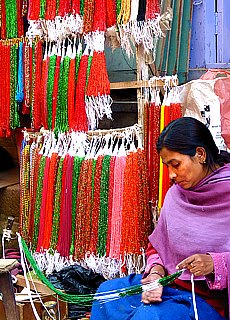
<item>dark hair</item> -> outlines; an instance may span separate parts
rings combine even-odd
[[[175,120],[169,123],[164,129],[160,135],[157,142],[157,151],[159,152],[164,147],[172,151],[175,151],[185,155],[194,156],[196,152],[196,147],[203,147],[206,152],[206,165],[212,170],[216,169],[216,165],[222,166],[226,163],[230,163],[230,155],[228,152],[224,151],[219,152],[219,150],[215,143],[211,133],[207,127],[203,123],[198,120],[194,118],[188,117],[183,117]]]

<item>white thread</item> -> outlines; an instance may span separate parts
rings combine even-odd
[[[27,268],[31,283],[32,283],[34,291],[35,291],[36,295],[38,298],[41,304],[46,311],[49,316],[52,320],[55,320],[55,318],[51,315],[49,311],[43,302],[40,294],[37,290],[36,286],[33,279],[29,266],[27,261],[25,258],[24,262],[25,261],[26,268]]]
[[[199,320],[198,315],[196,303],[195,296],[195,291],[194,280],[194,276],[192,273],[191,277],[192,291],[193,309],[194,307],[195,320]]]
[[[29,281],[27,277],[27,273],[25,263],[24,253],[21,241],[21,237],[18,233],[18,240],[19,246],[21,257],[21,263],[23,271],[26,284],[26,286],[28,290],[28,295],[31,305],[34,315],[36,319],[37,320],[41,320],[40,316],[38,314],[32,298]]]

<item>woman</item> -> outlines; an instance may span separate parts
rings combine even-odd
[[[150,243],[147,252],[147,266],[142,281],[140,275],[131,275],[125,278],[111,280],[102,284],[98,291],[104,291],[136,285],[141,281],[144,284],[175,272],[179,269],[186,269],[179,278],[172,285],[141,293],[143,296],[137,295],[123,298],[102,305],[98,304],[93,305],[91,319],[134,320],[138,319],[153,320],[159,319],[172,320],[183,320],[195,319],[191,290],[191,274],[194,274],[197,309],[199,320],[220,320],[228,318],[228,295],[227,290],[230,286],[230,234],[229,230],[230,222],[230,158],[228,153],[219,153],[211,134],[204,124],[193,118],[185,117],[171,122],[163,131],[158,139],[157,148],[164,164],[168,167],[170,178],[174,183],[167,193],[161,212],[158,225],[149,238]]]

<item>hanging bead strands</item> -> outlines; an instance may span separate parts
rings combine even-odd
[[[24,98],[24,78],[23,61],[24,57],[23,56],[23,44],[21,41],[19,44],[18,57],[19,55],[18,64],[18,77],[16,77],[17,81],[16,102],[23,102]]]
[[[48,74],[47,85],[46,97],[43,98],[46,99],[47,109],[47,125],[49,130],[53,129],[52,125],[53,117],[53,101],[54,83],[55,73],[57,56],[52,52],[50,57],[49,60]]]
[[[41,107],[41,123],[45,130],[49,129],[48,128],[48,120],[49,122],[48,115],[47,100],[47,96],[48,76],[49,66],[50,60],[50,56],[48,53],[49,49],[48,48],[48,43],[46,43],[45,50],[44,59],[43,57],[42,66],[41,85],[41,98],[40,100],[41,104],[40,109]]]
[[[142,43],[146,52],[154,51],[157,38],[163,36],[160,26],[159,0],[149,0],[139,5],[139,0],[90,0],[84,1],[77,0],[73,1],[41,0],[29,0],[28,4],[23,0],[7,2],[3,0],[1,8],[1,32],[2,38],[13,38],[10,42],[6,41],[5,45],[10,47],[10,68],[1,68],[9,73],[2,82],[7,82],[10,73],[10,109],[8,106],[10,121],[4,119],[5,123],[10,123],[0,130],[1,135],[10,135],[12,129],[20,126],[19,113],[31,115],[31,128],[38,131],[42,126],[46,129],[53,129],[56,133],[71,130],[94,130],[99,126],[99,121],[105,117],[112,120],[110,89],[110,84],[107,73],[104,49],[107,28],[116,32],[116,39],[120,39],[121,46],[129,53],[136,44]],[[24,32],[22,24],[23,18],[28,10],[29,27],[25,38],[17,38]],[[88,50],[88,58],[86,70],[86,57],[82,57],[80,49],[75,58],[75,53],[80,46]],[[82,59],[82,63],[79,82],[78,77],[79,66]],[[76,82],[74,82],[74,67],[76,67]],[[6,119],[6,114],[1,116]],[[19,110],[18,101],[21,105]],[[134,46],[130,44],[134,41]]]
[[[106,0],[106,27],[109,28],[116,25],[116,1],[114,0]]]
[[[18,63],[17,56],[18,50],[18,46],[17,44],[13,44],[10,48],[10,97],[10,125],[12,129],[14,129],[18,127],[20,127],[20,123],[18,110],[18,106],[17,102],[15,98],[16,97],[17,83],[17,75]]]
[[[56,181],[58,165],[58,155],[56,152],[52,153],[50,162],[48,179],[47,198],[46,206],[45,211],[46,209],[45,217],[45,221],[44,232],[42,241],[41,248],[45,249],[49,249],[50,247],[52,228],[53,210],[54,196]]]
[[[71,240],[70,255],[72,255],[74,254],[75,236],[76,216],[77,197],[78,193],[78,185],[80,173],[80,171],[84,157],[74,156],[73,170],[72,175],[73,175],[72,180],[72,225]]]
[[[108,119],[112,119],[112,112],[111,108],[112,100],[110,96],[110,84],[106,68],[106,63],[105,59],[104,52],[100,52],[94,51],[93,55],[91,68],[89,76],[87,89],[86,94],[86,108],[87,116],[89,123],[89,128],[94,131],[98,126],[99,119],[102,119],[105,115]]]
[[[32,64],[32,66],[30,63],[31,77],[31,85],[30,87],[32,100],[31,98],[31,106],[32,124],[32,128],[36,130],[40,129],[42,122],[41,106],[43,94],[41,95],[41,91],[42,85],[41,87],[42,71],[42,43],[43,42],[40,41],[33,43],[32,49],[30,52],[30,56],[29,58]]]
[[[23,212],[20,216],[20,232],[24,239],[28,241],[29,220],[30,200],[30,148],[30,144],[27,144],[26,141],[23,141],[22,144],[21,156],[20,161],[20,166],[22,169],[20,172],[20,212]]]
[[[39,229],[38,227],[39,234],[38,232],[37,246],[36,250],[39,251],[42,249],[42,244],[44,236],[45,225],[46,219],[46,204],[48,200],[47,198],[48,192],[49,173],[50,167],[50,157],[45,157],[44,174],[43,179],[44,177],[43,183],[41,199],[40,213],[39,220]]]
[[[142,153],[134,147],[133,137],[139,134],[138,127],[134,126],[123,131],[113,131],[105,136],[94,136],[90,142],[85,134],[74,132],[65,134],[59,133],[57,139],[52,131],[44,134],[40,151],[33,147],[35,152],[31,152],[31,164],[29,172],[24,160],[22,164],[25,168],[22,172],[26,172],[36,179],[29,188],[23,182],[21,193],[24,197],[29,191],[29,207],[25,210],[21,210],[22,231],[26,224],[30,226],[29,235],[32,246],[36,252],[35,256],[37,261],[44,261],[44,256],[57,252],[59,259],[65,258],[70,264],[70,256],[74,254],[74,259],[80,263],[91,266],[92,264],[108,275],[122,274],[121,264],[127,262],[127,268],[128,272],[132,270],[140,271],[139,261],[143,258],[142,248],[147,244],[147,234],[143,232],[138,236],[143,219],[149,220],[151,226],[150,216],[147,212],[148,208],[148,199],[147,176]],[[133,186],[132,203],[128,200],[129,184],[131,180]],[[112,185],[112,181],[119,181],[119,185]],[[46,266],[49,271],[56,266]],[[130,262],[132,256],[139,257]],[[35,172],[35,164],[37,168],[37,178]],[[132,220],[132,226],[127,225]],[[120,146],[117,139],[121,139]],[[133,213],[134,208],[138,215]],[[131,234],[127,238],[127,232]],[[47,263],[52,260],[48,258]],[[105,261],[106,252],[108,255]],[[28,219],[32,220],[24,223]],[[121,261],[120,256],[124,257]]]
[[[122,222],[123,199],[124,191],[124,173],[126,166],[126,157],[125,152],[117,155],[114,160],[114,172],[113,170],[114,177],[113,194],[112,196],[113,198],[111,214],[111,221],[109,221],[110,233],[109,241],[108,245],[109,245],[108,249],[110,249],[109,253],[109,257],[119,259],[120,253],[121,236]]]
[[[22,16],[22,0],[17,0],[19,1],[13,0],[4,0],[3,2],[2,0],[1,21],[1,39],[9,39],[18,38],[24,35],[23,21]],[[2,30],[5,29],[5,31]]]
[[[114,33],[117,33],[116,38],[120,39],[120,44],[129,56],[134,53],[132,48],[142,43],[146,52],[155,54],[155,48],[157,39],[164,36],[160,23],[161,19],[167,19],[169,23],[172,19],[171,12],[163,17],[160,14],[160,5],[159,0],[149,0],[145,1],[133,0],[75,0],[71,6],[70,2],[61,0],[57,2],[53,0],[30,0],[28,17],[29,23],[29,29],[26,35],[32,39],[38,35],[50,40],[60,42],[67,37],[71,37],[74,32],[75,35],[79,34],[84,36],[96,31],[106,31],[107,28]],[[56,4],[56,16],[54,16],[55,8]],[[133,46],[129,44],[129,41],[133,43]],[[37,10],[37,5],[40,10]]]
[[[69,65],[68,85],[68,90],[67,97],[68,101],[67,102],[68,122],[69,128],[73,128],[73,122],[72,118],[74,113],[75,103],[75,86],[76,80],[75,76],[76,72],[76,46],[74,46]]]
[[[10,118],[11,113],[10,106],[10,94],[11,90],[10,71],[10,46],[6,45],[2,42],[0,42],[0,53],[1,53],[0,57],[1,61],[0,66],[1,76],[2,74],[0,81],[1,84],[0,89],[0,104],[1,102],[0,109],[1,120],[0,125],[0,136],[3,137],[8,137],[11,135]]]
[[[159,93],[156,82],[159,78],[153,77],[149,80],[153,85],[150,89],[150,96],[145,105],[144,126],[144,144],[147,151],[147,159],[150,200],[152,207],[158,211],[162,206],[165,195],[170,185],[167,169],[163,164],[155,147],[159,134],[170,121],[182,116],[182,110],[179,101],[177,82],[177,76],[166,76],[159,79],[164,80],[164,89],[165,95],[162,103],[161,104]]]
[[[68,154],[64,157],[63,169],[62,192],[61,198],[60,219],[59,236],[57,244],[57,250],[61,256],[65,257],[69,257],[70,251],[71,242],[72,234],[72,181],[73,161],[73,157]]]
[[[7,136],[7,137],[11,135],[11,129],[14,129],[20,126],[19,115],[19,107],[17,97],[18,90],[20,90],[20,94],[22,94],[23,80],[23,76],[22,61],[20,58],[18,61],[18,56],[22,56],[22,39],[14,39],[9,41],[7,40],[1,40],[0,45],[1,72],[2,75],[1,86],[2,89],[0,95],[0,112],[2,120],[0,126],[0,136]]]
[[[34,228],[34,218],[36,199],[36,190],[38,182],[38,176],[39,172],[38,170],[40,163],[41,157],[43,156],[39,153],[40,149],[40,148],[37,144],[35,149],[33,149],[31,145],[32,154],[31,158],[30,181],[30,204],[29,217],[28,236],[29,241],[31,244],[33,240]]]
[[[93,184],[94,188],[93,195],[94,196],[92,206],[92,211],[91,215],[94,222],[92,225],[90,238],[91,240],[90,246],[90,250],[93,254],[97,254],[97,247],[99,232],[98,226],[99,222],[100,208],[100,187],[101,181],[100,183],[102,168],[103,157],[102,156],[98,156],[95,162],[95,172]]]

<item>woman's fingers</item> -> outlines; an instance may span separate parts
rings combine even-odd
[[[160,292],[156,290],[151,290],[153,291],[148,291],[143,293],[142,296],[142,302],[147,304],[156,302],[160,302],[162,301],[161,296],[162,292]]]
[[[185,259],[179,263],[176,267],[178,270],[185,268],[190,271],[190,272],[196,276],[200,276],[209,274],[209,273],[213,272],[214,268],[214,266],[212,258],[209,254],[195,254]]]
[[[186,269],[190,269],[194,267],[194,264],[195,260],[194,255],[191,256],[183,260],[179,263],[178,264],[176,267],[176,269],[180,269],[179,270],[186,268]]]

